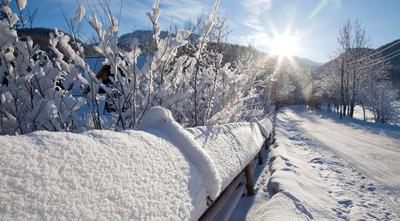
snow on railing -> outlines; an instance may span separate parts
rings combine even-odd
[[[196,139],[200,140],[204,147],[210,155],[212,159],[216,159],[217,167],[222,175],[222,190],[217,200],[210,205],[200,218],[200,220],[228,220],[231,213],[236,206],[239,196],[243,195],[244,189],[246,189],[247,195],[254,195],[254,190],[253,175],[254,163],[264,164],[264,150],[269,148],[274,139],[274,123],[275,113],[272,112],[259,121],[254,119],[247,123],[236,123],[219,126],[191,128],[187,129],[194,134]],[[235,155],[239,161],[235,162]],[[245,185],[246,188],[241,188]]]
[[[142,129],[155,129],[162,133],[164,133],[169,140],[171,142],[183,152],[202,174],[202,177],[205,183],[205,187],[211,199],[215,199],[219,193],[221,184],[221,178],[213,161],[201,146],[188,131],[184,129],[181,125],[174,120],[170,111],[161,107],[154,107],[148,111],[139,126]]]
[[[105,131],[91,131],[80,134],[42,131],[20,136],[0,136],[0,169],[2,177],[0,183],[0,208],[4,208],[0,215],[1,219],[47,219],[51,218],[62,219],[117,219],[152,220],[156,219],[181,220],[214,219],[233,196],[241,196],[236,193],[246,187],[248,195],[253,193],[252,167],[255,159],[262,163],[262,152],[272,139],[273,133],[273,118],[269,117],[259,121],[235,123],[211,127],[200,127],[185,129],[175,121],[168,110],[160,107],[154,107],[148,111],[144,117],[139,130],[129,130],[121,132]]]

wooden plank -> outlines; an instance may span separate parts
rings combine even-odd
[[[258,164],[260,164],[260,165],[264,163],[264,159],[263,155],[264,151],[264,145],[263,145],[260,150],[258,154]]]
[[[275,144],[276,138],[272,138],[270,143],[271,145]]]
[[[224,190],[218,197],[208,208],[199,219],[201,221],[206,221],[213,220],[219,211],[222,209],[230,195],[236,190],[241,183],[244,173],[242,170],[235,178]]]
[[[270,143],[270,139],[268,138],[265,142],[264,146],[263,146],[267,151],[269,149]]]
[[[253,159],[245,168],[246,185],[247,191],[247,195],[250,196],[254,195],[254,190],[253,173]]]

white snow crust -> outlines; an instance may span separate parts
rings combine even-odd
[[[114,132],[108,131],[92,131],[81,134],[46,132],[37,132],[18,137],[8,136],[0,136],[0,220],[7,220],[13,219],[22,220],[47,220],[51,219],[66,220],[185,220],[196,220],[206,208],[206,201],[207,193],[204,187],[202,175],[194,165],[172,143],[165,139],[161,133],[153,132],[154,134],[141,131]]]
[[[271,116],[267,116],[260,120],[258,120],[254,118],[250,121],[258,123],[260,129],[262,133],[265,138],[269,138],[274,128],[273,120],[272,120]]]
[[[194,139],[193,135],[186,130],[178,123],[174,120],[170,111],[161,107],[153,107],[146,113],[140,126],[141,129],[156,129],[166,135],[166,137],[180,149],[198,169],[201,173],[206,186],[206,189],[211,199],[215,199],[219,195],[221,184],[221,179],[217,169],[213,161],[210,157],[197,141]]]
[[[240,171],[244,169],[260,150],[264,140],[258,125],[256,122],[247,123],[242,122],[240,123],[233,123],[219,126],[209,127],[204,126],[204,127],[189,128],[188,131],[194,135],[195,140],[202,144],[202,148],[208,153],[215,164],[216,168],[220,175],[222,181],[221,190],[223,190],[236,176]]]

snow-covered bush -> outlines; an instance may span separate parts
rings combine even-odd
[[[136,127],[144,114],[151,106],[164,106],[171,110],[175,118],[184,125],[203,125],[216,113],[229,108],[238,102],[237,100],[243,96],[241,93],[244,83],[251,83],[251,74],[245,73],[246,70],[235,67],[228,63],[222,64],[222,54],[215,50],[206,48],[216,15],[219,1],[216,2],[199,38],[194,42],[188,41],[191,32],[187,30],[181,31],[175,36],[170,35],[164,38],[160,38],[160,28],[157,22],[160,14],[159,1],[154,1],[152,12],[147,14],[153,26],[153,50],[147,53],[145,65],[140,69],[137,64],[137,57],[142,54],[138,46],[137,40],[133,39],[131,46],[131,51],[124,52],[116,46],[118,28],[111,25],[117,23],[110,13],[103,17],[108,17],[110,26],[107,32],[102,30],[103,26],[95,16],[90,19],[92,27],[96,30],[99,41],[96,50],[106,58],[106,64],[110,66],[112,87],[105,91],[109,102],[117,112],[116,127]],[[244,66],[251,60],[240,60],[236,66]]]
[[[74,97],[70,94],[68,89],[72,86],[75,81],[76,77],[79,73],[73,64],[65,62],[60,59],[50,60],[48,56],[35,45],[29,37],[23,40],[18,38],[15,27],[18,20],[18,16],[10,10],[7,4],[1,7],[6,18],[0,21],[0,44],[1,48],[0,65],[0,126],[1,134],[21,134],[31,132],[36,130],[67,131],[77,131],[81,130],[81,121],[76,114],[76,110],[86,103],[83,99]],[[63,39],[65,44],[68,39]]]
[[[384,123],[388,123],[388,121],[394,118],[395,112],[394,107],[392,102],[396,100],[398,95],[391,82],[389,74],[387,70],[388,65],[384,63],[374,66],[374,68],[366,68],[365,73],[360,90],[360,98],[362,106],[365,113],[365,109],[371,110],[374,114],[374,118],[375,122]]]
[[[217,77],[217,88],[214,96],[214,100],[212,100],[211,113],[212,114],[207,123],[212,124],[234,122],[242,120],[248,120],[252,117],[256,116],[260,116],[264,113],[264,109],[269,105],[266,103],[259,103],[255,104],[255,98],[263,97],[264,98],[268,97],[268,95],[256,90],[253,83],[258,65],[258,60],[253,54],[246,54],[239,57],[235,63],[231,65],[235,68],[231,71],[224,71],[220,73],[219,80]]]
[[[38,130],[68,131],[79,132],[91,129],[119,129],[136,128],[144,115],[153,106],[163,106],[170,109],[175,119],[183,125],[200,125],[241,120],[246,105],[246,101],[251,95],[250,86],[254,77],[251,57],[241,58],[232,64],[223,62],[223,56],[220,51],[207,47],[209,35],[214,31],[213,27],[219,4],[217,0],[209,17],[202,28],[202,33],[195,42],[188,40],[192,33],[188,30],[179,31],[175,36],[171,34],[164,38],[159,37],[161,28],[158,23],[160,12],[160,0],[154,0],[151,13],[147,13],[153,28],[153,43],[151,49],[145,53],[140,50],[138,40],[132,39],[129,50],[123,50],[118,47],[118,19],[114,17],[107,4],[101,5],[104,15],[93,15],[85,19],[85,8],[81,5],[69,21],[69,25],[76,26],[84,20],[88,21],[97,38],[94,48],[105,60],[102,66],[109,70],[107,82],[96,74],[85,61],[83,45],[78,41],[75,33],[66,34],[56,29],[51,35],[48,46],[50,54],[40,50],[29,37],[19,37],[16,32],[17,14],[13,13],[6,3],[2,8],[5,18],[0,21],[0,42],[2,55],[0,59],[0,128],[2,134],[22,134]],[[145,65],[138,65],[138,56],[145,56]],[[20,11],[25,7],[27,3],[21,2]],[[108,109],[108,114],[103,113],[104,104]]]
[[[271,97],[275,103],[275,105],[279,108],[280,105],[285,102],[289,102],[292,98],[293,94],[292,93],[295,89],[294,83],[293,82],[285,72],[280,70],[276,70],[271,76],[270,83],[270,91]]]

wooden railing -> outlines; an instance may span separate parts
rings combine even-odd
[[[244,190],[246,190],[246,196],[251,196],[255,194],[254,187],[254,179],[253,175],[255,162],[257,162],[256,165],[260,165],[264,164],[264,151],[268,151],[269,147],[274,143],[275,139],[275,129],[273,129],[270,134],[268,138],[265,139],[264,143],[261,147],[259,153],[249,163],[232,181],[221,193],[216,200],[211,203],[207,209],[199,219],[199,220],[203,221],[216,220],[217,215],[219,220],[221,220],[221,214],[222,210],[236,191],[241,191],[241,193],[235,193],[237,194],[244,195]],[[233,210],[231,209],[229,213],[222,214],[227,220],[231,214],[230,214]],[[230,205],[230,207],[235,208],[237,204],[237,201],[235,205]],[[273,113],[272,120],[274,121],[275,116]]]

